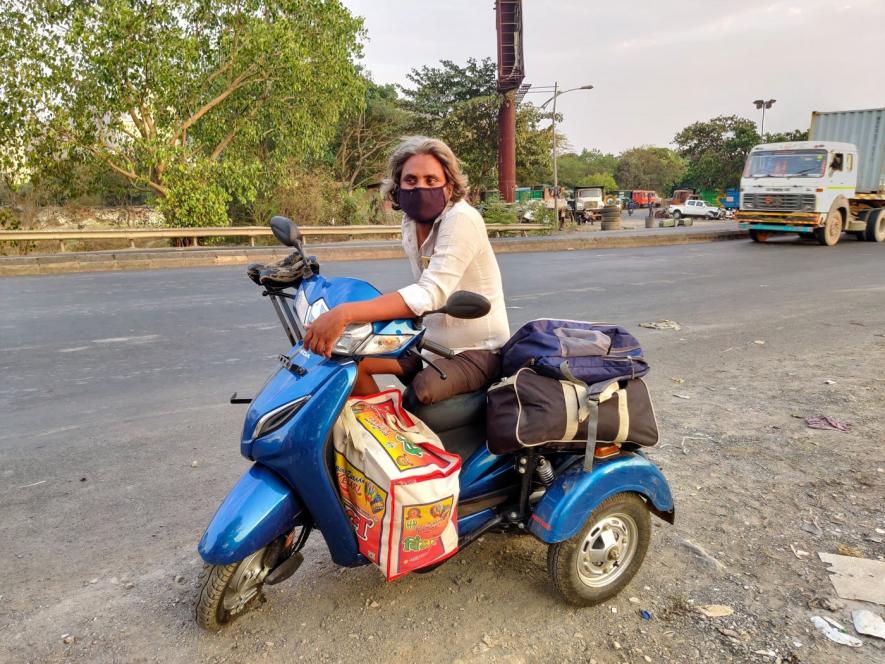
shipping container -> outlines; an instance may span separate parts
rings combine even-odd
[[[885,193],[885,108],[863,110],[826,112],[813,112],[809,137],[810,141],[838,141],[852,143],[858,148],[858,168],[856,193]]]

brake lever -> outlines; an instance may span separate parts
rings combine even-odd
[[[431,360],[422,355],[421,353],[411,348],[408,353],[416,356],[428,365],[437,372],[440,376],[441,380],[447,380],[448,376],[447,376],[446,372],[439,367]]]

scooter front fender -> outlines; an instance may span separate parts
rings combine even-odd
[[[559,475],[535,507],[528,528],[531,533],[546,543],[555,543],[569,539],[580,531],[592,511],[608,498],[618,493],[631,492],[639,494],[648,501],[653,512],[666,521],[673,523],[675,513],[673,499],[668,483],[659,469],[642,455],[627,453],[607,461],[597,462],[591,471],[584,471],[582,463],[576,463]]]
[[[202,537],[198,547],[199,554],[208,564],[223,565],[238,561],[253,553],[296,526],[303,516],[304,510],[301,502],[291,489],[275,472],[260,464],[255,464],[240,479],[227,496],[217,511]]]

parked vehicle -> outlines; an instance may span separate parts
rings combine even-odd
[[[885,242],[885,130],[885,108],[878,109],[836,112],[813,112],[808,141],[757,145],[749,153],[741,182],[740,210],[735,216],[754,241],[761,242],[776,234],[791,233],[814,236],[821,245],[832,246],[839,241],[843,232],[849,232],[859,240]]]
[[[670,200],[670,205],[679,205],[691,199],[697,199],[699,197],[694,189],[675,189]]]
[[[246,271],[272,303],[291,347],[279,360],[279,365],[254,399],[230,399],[238,403],[249,403],[239,449],[253,464],[232,489],[212,519],[199,544],[199,553],[206,564],[196,605],[196,621],[204,627],[215,631],[253,606],[265,584],[277,584],[292,576],[303,561],[302,549],[313,529],[320,530],[334,563],[348,568],[369,564],[359,552],[354,527],[338,493],[330,451],[330,432],[353,388],[359,359],[368,356],[400,357],[423,349],[447,358],[453,352],[426,339],[420,318],[347,326],[330,359],[306,351],[301,343],[307,324],[338,303],[375,298],[380,292],[363,280],[321,277],[317,261],[304,255],[297,225],[277,216],[270,222],[276,239],[295,250],[288,260],[290,277],[280,278],[278,269],[252,266]],[[672,495],[662,472],[641,453],[622,449],[609,459],[593,458],[587,471],[583,452],[530,447],[511,454],[492,455],[485,444],[485,392],[476,392],[426,407],[417,414],[441,437],[447,450],[462,457],[457,522],[461,549],[489,530],[530,534],[548,546],[549,570],[555,586],[571,602],[587,605],[604,601],[619,592],[636,573],[645,555],[651,531],[649,511],[672,523],[674,512]],[[472,293],[454,293],[439,313],[462,318],[480,317],[489,311],[488,300]]]
[[[711,205],[704,201],[699,199],[690,199],[681,204],[671,204],[668,208],[668,213],[676,219],[684,217],[696,217],[712,219],[718,219],[722,217],[722,209]]]
[[[655,191],[641,190],[634,190],[631,195],[632,199],[638,207],[649,207],[650,205],[654,205],[657,195]]]
[[[597,186],[576,186],[574,189],[574,197],[569,201],[569,205],[574,212],[577,223],[582,224],[588,221],[596,221],[599,216],[598,214],[605,205],[605,191],[603,187]]]
[[[740,188],[730,188],[726,190],[725,195],[722,199],[722,207],[727,211],[731,211],[739,209],[740,199]]]

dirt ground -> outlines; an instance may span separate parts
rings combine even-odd
[[[45,571],[43,582],[23,584],[16,570],[27,567],[26,553],[13,542],[0,543],[3,561],[0,589],[0,662],[347,662],[357,660],[373,662],[712,662],[853,663],[885,661],[885,642],[867,636],[858,650],[827,641],[810,622],[811,615],[830,616],[852,633],[850,611],[864,604],[838,600],[818,553],[848,547],[873,560],[885,558],[885,444],[885,307],[878,305],[853,317],[818,317],[805,326],[800,340],[791,326],[768,326],[761,332],[739,319],[712,326],[682,319],[682,331],[638,331],[652,363],[650,378],[663,437],[649,455],[671,481],[676,505],[675,527],[655,519],[651,546],[641,572],[621,595],[604,605],[579,610],[562,604],[547,577],[545,548],[530,536],[488,535],[434,572],[385,583],[375,568],[339,569],[332,564],[319,536],[310,539],[304,564],[292,579],[267,591],[264,604],[219,634],[201,633],[192,620],[199,563],[193,538],[164,540],[164,523],[133,524],[134,549],[108,560],[100,539],[84,542],[95,551],[95,577],[65,577],[63,567]],[[194,523],[203,523],[219,496],[192,497],[193,482],[176,495]],[[801,417],[823,413],[852,422],[850,433],[809,429]],[[216,486],[218,491],[244,468],[233,449],[216,465],[234,466]],[[711,604],[728,605],[734,614],[719,618],[704,617],[696,607]],[[3,499],[3,520],[16,509],[16,499],[8,492]],[[237,427],[237,414],[219,415],[219,427]],[[203,468],[170,471],[176,481]],[[36,522],[24,525],[24,533],[42,527]],[[829,342],[850,335],[856,343]],[[882,615],[885,607],[869,604],[865,606]],[[839,353],[819,352],[837,345]]]

